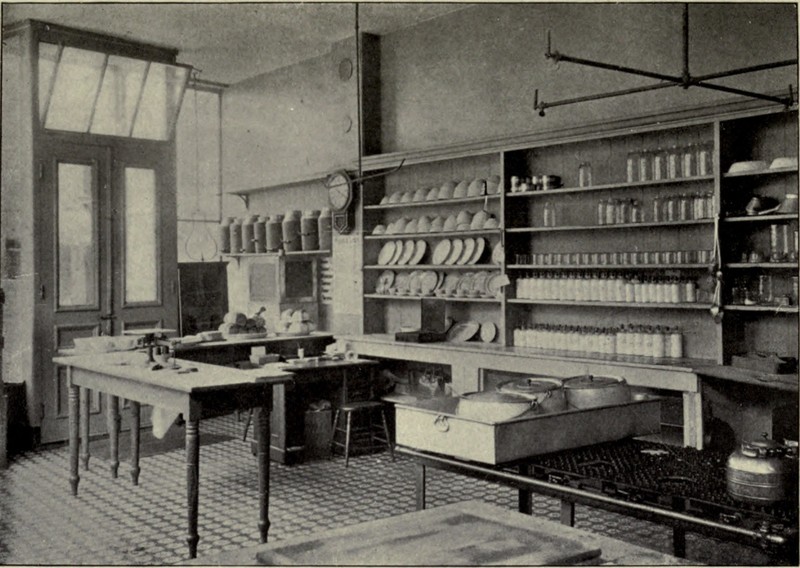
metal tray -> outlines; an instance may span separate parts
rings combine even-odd
[[[661,419],[661,398],[644,396],[627,403],[595,408],[546,413],[527,412],[508,421],[492,423],[457,416],[458,398],[450,397],[422,400],[415,403],[396,403],[396,441],[398,445],[488,464],[500,464],[552,452],[659,432]]]

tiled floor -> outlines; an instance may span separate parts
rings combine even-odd
[[[86,564],[163,565],[185,560],[185,462],[181,447],[141,459],[140,485],[131,486],[126,463],[120,467],[120,478],[111,480],[106,463],[97,456],[92,459],[89,471],[81,471],[79,497],[70,496],[68,478],[68,450],[63,446],[14,456],[7,471],[0,471],[0,564]],[[351,458],[350,468],[344,469],[341,459],[315,461],[290,467],[272,463],[270,513],[272,541],[412,511],[414,507],[414,468],[407,458],[391,464],[386,453]],[[240,439],[243,424],[231,417],[204,422],[200,431],[221,434],[201,449],[200,538],[198,555],[258,543],[258,519],[256,465],[248,444]],[[665,527],[585,507],[577,507],[576,526],[666,552],[671,545],[671,531]],[[471,499],[480,499],[510,508],[516,507],[516,491],[442,471],[431,471],[428,492],[431,507]],[[766,564],[769,560],[756,550],[689,534],[686,554],[692,561],[722,565]],[[556,500],[536,496],[535,513],[557,521],[560,507]]]

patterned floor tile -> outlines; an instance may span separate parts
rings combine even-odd
[[[28,452],[14,457],[8,470],[0,472],[0,564],[85,565],[164,565],[185,559],[185,461],[181,447],[142,458],[139,486],[131,484],[128,464],[121,464],[118,479],[112,479],[107,464],[96,455],[91,458],[89,471],[81,470],[80,495],[73,498],[68,491],[68,449],[61,447]],[[270,540],[274,541],[412,511],[414,507],[414,467],[410,460],[399,456],[393,463],[383,453],[352,457],[346,469],[341,457],[289,466],[271,463]],[[241,441],[242,423],[232,416],[203,422],[203,430],[229,439],[201,447],[199,553],[204,554],[258,543],[257,466],[248,442]],[[586,507],[577,507],[576,526],[666,552],[671,545],[671,532],[666,527]],[[431,471],[428,493],[432,507],[476,498],[508,508],[516,508],[516,491],[448,472]],[[692,561],[721,565],[765,565],[769,560],[753,549],[691,534],[687,536],[687,554]],[[535,514],[554,520],[560,519],[560,501],[536,495],[533,502]]]

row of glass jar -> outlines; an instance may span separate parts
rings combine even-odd
[[[653,198],[649,214],[636,199],[616,199],[612,198],[599,200],[596,209],[596,221],[598,225],[607,225],[649,222],[652,218],[652,222],[664,222],[685,221],[712,218],[714,214],[714,197],[712,192],[707,193],[685,194],[666,196],[657,196]],[[545,209],[545,222],[548,214]]]
[[[287,211],[285,215],[278,214],[270,216],[251,215],[244,218],[225,217],[218,227],[218,242],[222,253],[255,253],[276,252],[282,249],[286,252],[330,250],[332,237],[330,209],[308,210],[301,215],[300,211]]]
[[[628,153],[626,163],[626,179],[628,183],[656,181],[712,175],[714,171],[713,151],[714,146],[712,141],[681,146],[672,146],[667,149],[662,149],[634,151]]]
[[[576,326],[545,324],[539,324],[513,329],[513,345],[519,347],[598,353],[609,355],[627,355],[645,357],[656,359],[683,357],[683,337],[679,328],[671,327],[634,325],[604,328],[589,326]]]
[[[517,299],[633,303],[665,303],[670,304],[693,303],[698,302],[696,282],[685,278],[642,278],[637,275],[632,275],[597,273],[576,274],[552,273],[546,272],[527,275],[516,279]]]
[[[736,278],[731,289],[731,303],[736,305],[797,306],[800,300],[798,296],[800,292],[798,283],[800,278],[793,276],[789,279],[774,278],[769,274],[761,274],[756,277],[742,278]]]
[[[576,252],[519,254],[515,256],[516,264],[542,266],[626,266],[672,264],[710,264],[713,260],[713,250],[680,250],[678,251],[633,251],[611,252]]]

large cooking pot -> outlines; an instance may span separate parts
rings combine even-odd
[[[726,480],[728,493],[735,499],[745,502],[764,506],[791,498],[797,478],[797,455],[794,449],[767,438],[762,440],[750,441],[743,441],[740,447],[727,459]]]
[[[456,412],[457,416],[484,422],[502,422],[518,416],[531,409],[533,402],[528,399],[517,395],[488,391],[466,393],[460,396]]]
[[[597,376],[589,374],[570,378],[564,380],[564,388],[566,392],[566,399],[569,406],[579,409],[593,408],[630,402],[631,395],[629,386],[624,378],[612,376]]]
[[[544,412],[554,412],[566,410],[567,406],[566,396],[561,379],[546,377],[531,377],[502,382],[497,385],[498,392],[520,396],[530,400],[534,402],[534,407]]]

